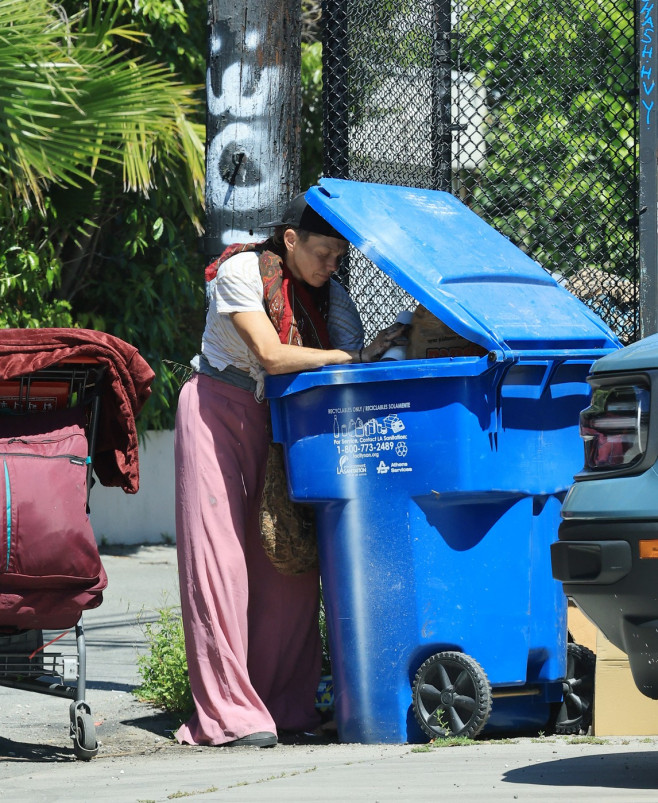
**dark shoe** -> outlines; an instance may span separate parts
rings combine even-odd
[[[222,746],[229,747],[237,747],[244,746],[264,748],[265,747],[274,747],[277,743],[277,737],[274,733],[268,732],[257,732],[223,744]]]

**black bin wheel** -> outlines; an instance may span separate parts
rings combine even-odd
[[[556,733],[564,735],[586,733],[592,721],[596,656],[592,651],[581,645],[574,643],[567,643],[567,660],[566,677],[562,680],[563,698],[557,709],[554,729]]]
[[[420,726],[430,738],[445,738],[451,736],[475,737],[482,729],[490,716],[492,704],[491,686],[485,673],[479,663],[469,656],[458,652],[447,651],[434,654],[419,667],[413,683],[413,712]]]

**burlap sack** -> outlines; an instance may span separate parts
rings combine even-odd
[[[283,574],[294,575],[303,573],[318,566],[317,546],[315,524],[315,510],[309,505],[296,503],[289,499],[286,479],[283,448],[281,443],[270,442],[268,453],[265,483],[260,513],[260,526],[262,543],[267,554],[276,569]]]

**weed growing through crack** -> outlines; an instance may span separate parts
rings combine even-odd
[[[420,753],[429,752],[439,748],[474,745],[479,743],[479,742],[468,737],[452,736],[453,737],[437,738],[426,744],[416,746],[411,749],[411,752]]]
[[[317,771],[317,766],[313,766],[303,770],[293,771],[285,771],[281,773],[252,781],[244,781],[228,786],[227,789],[231,789],[253,785],[281,779],[294,777],[303,774],[308,774]]]
[[[581,737],[574,737],[568,740],[568,744],[583,744],[604,745],[610,743],[606,740],[593,736],[583,736]]]
[[[218,791],[218,787],[213,786],[204,790],[200,790],[191,792],[185,792],[179,791],[171,794],[167,796],[167,799],[177,799],[194,796],[202,794],[212,793]]]
[[[163,607],[158,612],[158,619],[154,622],[148,622],[143,625],[148,648],[148,653],[138,656],[137,663],[138,672],[143,682],[134,692],[138,699],[149,702],[167,711],[186,717],[192,713],[194,706],[189,683],[182,619],[178,610],[172,607]]]

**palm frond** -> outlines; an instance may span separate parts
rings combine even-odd
[[[121,169],[125,188],[147,193],[153,186],[153,165],[165,154],[173,161],[188,163],[193,179],[195,201],[201,199],[203,144],[187,117],[199,108],[194,87],[179,84],[163,65],[153,64],[110,48],[115,37],[137,39],[140,35],[129,27],[116,25],[123,0],[101,4],[90,3],[86,14],[80,14],[72,21],[58,15],[49,0],[0,0],[0,102],[4,113],[0,121],[0,173],[11,178],[0,189],[0,210],[12,208],[12,197],[41,205],[44,191],[50,183],[79,186],[82,181],[93,181],[98,169]]]

